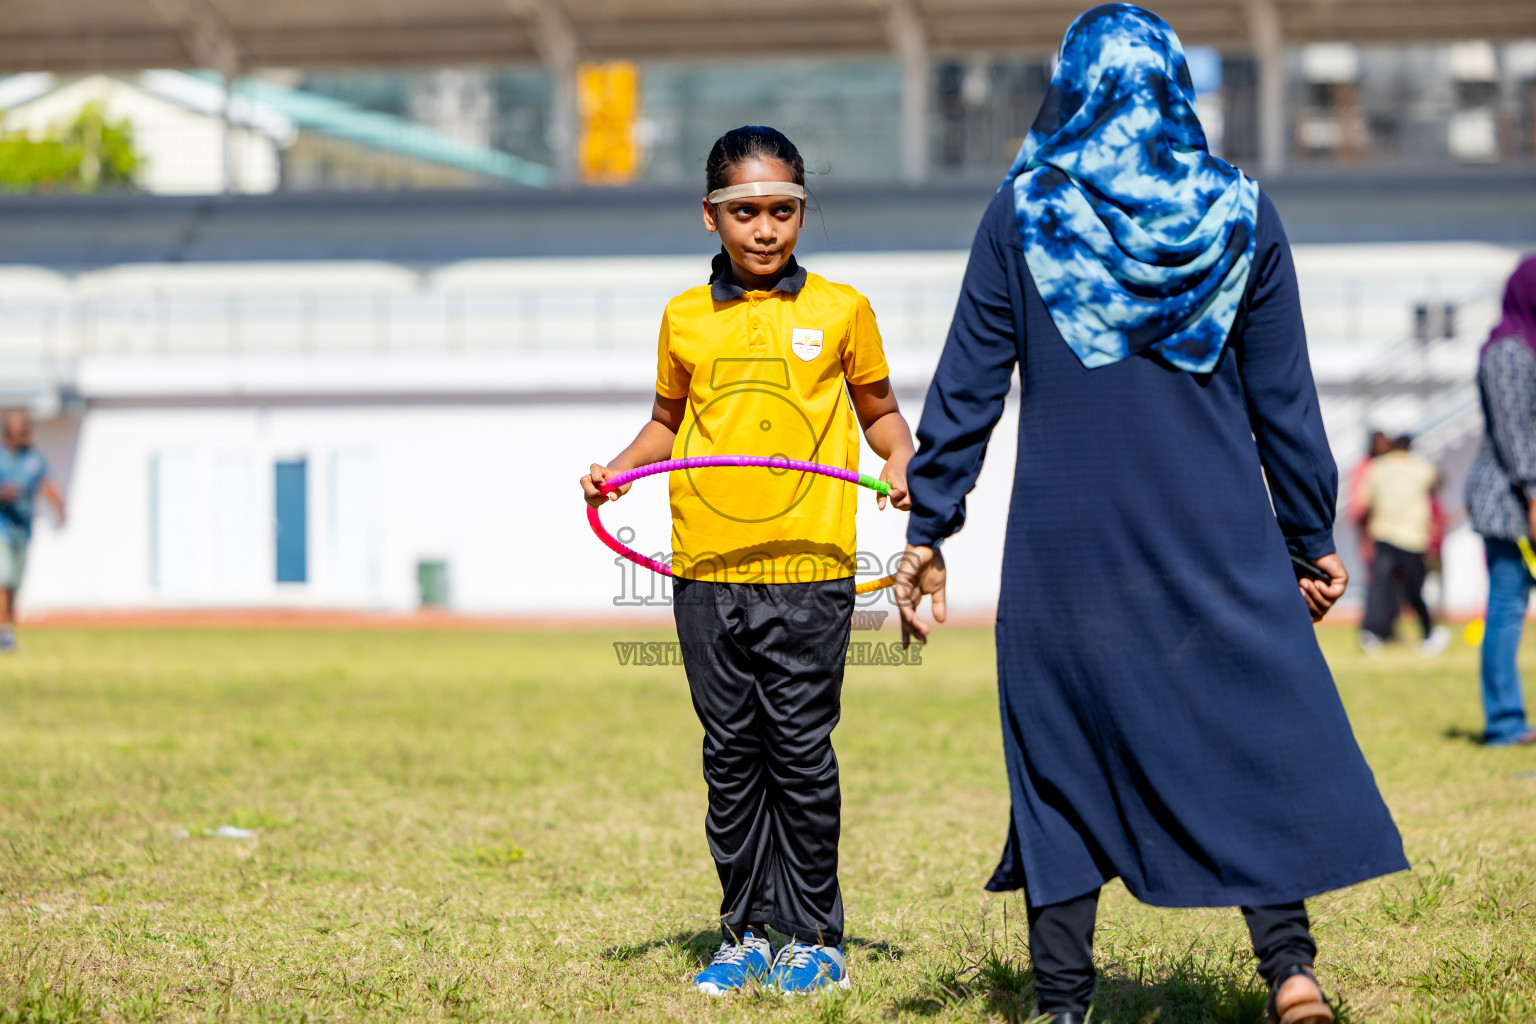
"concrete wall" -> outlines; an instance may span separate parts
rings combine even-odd
[[[387,361],[310,357],[264,360],[246,367],[103,363],[85,366],[80,379],[96,397],[82,417],[45,421],[41,443],[69,497],[71,518],[63,531],[41,515],[23,602],[26,610],[272,606],[404,610],[416,605],[416,563],[441,558],[451,567],[451,608],[476,613],[598,613],[653,595],[651,578],[618,564],[588,531],[576,482],[591,461],[606,461],[630,439],[648,415],[650,397],[641,389],[561,392],[546,385],[551,378],[570,379],[580,357],[534,376],[538,390],[516,391],[529,359],[478,357]],[[951,606],[958,612],[986,613],[995,605],[1016,442],[1016,392],[994,436],[965,530],[949,543]],[[308,469],[308,583],[275,583],[274,464],[304,458]],[[610,531],[632,530],[632,545],[651,555],[666,551],[670,538],[665,483],[645,480],[603,514]],[[1445,608],[1476,613],[1485,598],[1481,543],[1463,527],[1446,542]],[[905,515],[876,509],[867,495],[859,516],[859,547],[883,562],[902,550]],[[933,355],[894,354],[892,375],[902,387],[904,412],[915,425],[922,412],[916,386],[930,375]],[[610,355],[588,369],[597,384],[647,378],[649,357]],[[1335,451],[1343,476],[1356,460],[1353,449]],[[149,402],[133,396],[152,382],[165,390]],[[881,461],[865,449],[861,469],[878,474]],[[304,383],[280,395],[270,389],[271,380]],[[1353,552],[1352,534],[1340,525],[1341,551]],[[1350,565],[1358,580],[1352,598],[1364,596],[1359,564]],[[220,389],[208,385],[212,369],[222,374]]]
[[[40,523],[24,605],[28,610],[257,605],[399,609],[415,606],[417,562],[443,558],[450,566],[452,607],[473,612],[600,612],[624,596],[620,568],[589,533],[574,482],[590,461],[610,458],[638,429],[649,411],[657,317],[666,297],[702,278],[700,258],[655,256],[623,259],[463,260],[441,265],[356,261],[115,265],[79,273],[25,266],[0,269],[0,396],[26,384],[65,412],[44,423],[43,444],[72,501],[67,530]],[[1341,474],[1355,464],[1368,424],[1404,431],[1439,423],[1425,437],[1455,480],[1479,425],[1467,395],[1476,352],[1517,249],[1480,244],[1295,247],[1314,365]],[[868,293],[880,318],[898,394],[915,425],[964,268],[963,252],[817,255],[807,265]],[[953,607],[983,613],[995,602],[1015,438],[1012,412],[998,428],[965,532],[949,544]],[[274,464],[299,458],[308,464],[308,582],[275,583]],[[604,514],[611,528],[631,527],[637,548],[659,553],[670,543],[664,483],[648,480]],[[1483,603],[1482,560],[1478,539],[1462,531],[1447,543],[1446,607],[1473,612]],[[1457,302],[1456,338],[1422,347],[1408,338],[1414,301]],[[877,512],[867,499],[860,521],[861,547],[883,560],[901,550],[904,516]],[[1353,538],[1341,528],[1340,547],[1348,556]],[[1460,505],[1459,483],[1446,502]]]
[[[70,497],[70,521],[62,531],[41,515],[23,601],[26,610],[215,606],[271,606],[409,609],[417,602],[416,563],[423,559],[445,559],[450,567],[452,608],[476,612],[601,612],[651,595],[651,579],[620,568],[590,532],[576,482],[590,461],[609,459],[649,416],[649,400],[634,395],[607,401],[530,402],[479,406],[429,404],[95,409],[77,421],[56,421],[46,429],[43,445]],[[956,608],[982,611],[995,601],[1016,423],[1011,415],[998,429],[966,531],[949,545]],[[274,462],[296,458],[308,460],[309,583],[301,585],[274,583]],[[633,530],[633,546],[654,554],[668,549],[670,524],[664,480],[639,482],[627,498],[603,511],[610,531]],[[872,494],[860,503],[859,546],[884,561],[902,550],[905,514],[876,510]],[[865,450],[863,471],[878,474],[881,461]],[[908,402],[905,410],[915,421],[921,406]],[[153,492],[157,462],[161,487]]]

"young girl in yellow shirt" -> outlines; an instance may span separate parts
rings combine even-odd
[[[837,877],[840,801],[837,761],[829,737],[840,715],[840,692],[854,600],[856,489],[820,475],[715,469],[671,473],[675,618],[694,706],[705,731],[702,759],[710,796],[706,833],[722,885],[723,945],[694,983],[701,992],[721,996],[755,980],[795,993],[850,983],[842,952],[843,908]],[[651,417],[630,445],[605,465],[595,463],[581,482],[587,502],[599,506],[603,481],[618,472],[672,458],[718,454],[773,455],[858,469],[858,427],[880,457],[895,507],[907,509],[905,469],[914,445],[890,384],[879,333],[869,302],[855,290],[806,272],[793,257],[805,210],[804,163],[793,143],[773,128],[750,126],[729,131],[716,142],[707,160],[703,223],[722,242],[708,282],[669,301],[660,331],[656,393]],[[775,955],[768,928],[788,937]]]

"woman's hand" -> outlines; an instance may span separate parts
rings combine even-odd
[[[625,484],[605,496],[601,491],[601,486],[609,477],[616,474],[603,465],[595,464],[591,465],[589,474],[581,478],[580,482],[586,503],[592,507],[597,508],[610,501],[616,500],[627,492],[633,484]]]
[[[913,453],[909,450],[903,453],[895,454],[885,463],[879,478],[890,486],[889,500],[896,509],[907,512],[911,506],[910,495],[907,488],[906,470]],[[886,495],[877,495],[877,507],[883,510],[886,506]]]
[[[1330,581],[1326,583],[1308,578],[1299,579],[1298,584],[1307,603],[1313,622],[1320,621],[1343,594],[1347,588],[1348,576],[1342,562],[1335,553],[1316,558],[1313,563],[1330,575]]]
[[[917,609],[923,596],[931,594],[933,619],[942,624],[946,617],[945,591],[946,569],[942,553],[930,547],[908,544],[896,572],[895,595],[901,620],[903,649],[907,648],[915,634],[920,643],[926,643],[930,627],[917,617]]]

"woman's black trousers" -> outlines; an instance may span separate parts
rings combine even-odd
[[[1040,907],[1031,906],[1028,912],[1029,940],[1034,969],[1039,1013],[1086,1013],[1093,997],[1095,974],[1092,958],[1092,943],[1099,889],[1073,900]],[[1316,951],[1303,902],[1241,909],[1247,923],[1261,976],[1268,982],[1281,969],[1296,963],[1312,964]]]

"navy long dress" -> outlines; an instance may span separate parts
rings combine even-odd
[[[1263,905],[1290,902],[1408,867],[1397,831],[1354,737],[1290,566],[1287,549],[1311,558],[1330,553],[1337,481],[1309,365],[1293,263],[1280,221],[1268,197],[1260,197],[1256,255],[1242,306],[1215,372],[1195,376],[1146,353],[1088,371],[1064,342],[1039,295],[1022,253],[1011,188],[1003,188],[991,203],[976,237],[953,325],[926,400],[909,477],[913,503],[908,540],[929,545],[957,531],[1017,365],[1021,383],[1018,447],[996,629],[999,691],[1013,815],[1003,856],[988,889],[1025,889],[1034,906],[1072,900],[1118,875],[1137,899],[1163,906]]]

